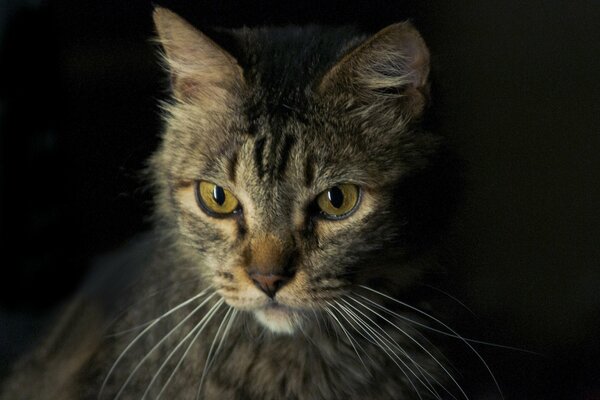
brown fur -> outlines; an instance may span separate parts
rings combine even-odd
[[[429,52],[417,31],[408,23],[392,25],[369,39],[353,32],[318,30],[271,32],[267,30],[238,30],[229,34],[240,46],[228,52],[172,12],[160,8],[154,13],[158,34],[172,78],[173,99],[165,105],[165,131],[161,146],[151,160],[151,173],[156,192],[156,232],[153,239],[141,243],[145,259],[131,262],[141,267],[126,289],[111,292],[112,300],[121,306],[132,303],[108,330],[98,329],[81,344],[84,361],[70,362],[56,369],[69,375],[69,390],[75,398],[102,398],[140,399],[145,392],[149,398],[202,399],[382,399],[430,398],[446,384],[445,372],[412,324],[392,315],[374,312],[377,304],[410,316],[411,311],[363,288],[362,284],[395,297],[409,288],[429,267],[433,252],[427,243],[433,235],[420,220],[430,211],[418,208],[432,201],[412,198],[423,193],[417,183],[439,147],[439,138],[418,128],[428,94]],[[326,220],[315,209],[314,201],[320,193],[342,182],[360,186],[361,198],[355,212],[341,220]],[[201,210],[195,199],[195,185],[202,180],[216,183],[237,196],[243,211],[228,218],[216,218]],[[252,271],[268,274],[286,273],[291,277],[270,300],[251,280]],[[132,334],[122,334],[88,344],[99,333],[126,331],[149,320]],[[160,321],[154,319],[198,293],[207,293]],[[197,338],[194,329],[204,316],[212,316]],[[31,398],[56,398],[47,391]]]

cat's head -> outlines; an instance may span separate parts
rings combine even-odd
[[[173,99],[166,107],[166,129],[163,142],[152,163],[159,187],[158,214],[172,226],[178,247],[230,306],[254,313],[259,321],[274,332],[294,332],[314,311],[321,312],[333,301],[351,293],[357,284],[407,286],[420,272],[410,263],[420,218],[428,219],[415,199],[410,178],[425,170],[437,147],[437,139],[417,127],[428,98],[429,53],[420,35],[408,22],[393,25],[368,38],[348,29],[299,28],[243,29],[221,34],[228,44],[227,51],[172,12],[159,8],[153,15],[171,79]]]

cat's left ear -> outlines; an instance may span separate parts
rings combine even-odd
[[[172,88],[175,98],[182,101],[193,100],[205,100],[206,105],[229,101],[231,94],[243,85],[243,71],[234,58],[201,32],[175,13],[163,7],[156,7],[153,16],[158,34],[158,39],[164,50],[165,59],[171,73]]]
[[[326,73],[317,90],[324,94],[331,92],[346,92],[350,91],[352,96],[367,104],[379,103],[387,106],[391,105],[401,109],[402,114],[410,119],[419,117],[423,113],[429,94],[428,76],[429,72],[429,52],[423,39],[411,23],[406,22],[390,25],[371,37],[347,54]]]

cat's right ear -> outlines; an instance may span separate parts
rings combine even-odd
[[[174,12],[162,7],[156,7],[153,14],[159,42],[164,50],[164,57],[171,74],[172,89],[174,97],[180,101],[202,100],[209,101],[214,103],[228,101],[231,94],[243,85],[243,71],[234,58],[210,39]]]
[[[411,119],[420,117],[423,112],[428,96],[429,52],[423,39],[410,22],[392,24],[376,34],[342,57],[324,76],[318,87],[320,93],[344,93],[349,94],[369,105],[377,104],[384,107],[389,106],[402,110],[404,117]]]

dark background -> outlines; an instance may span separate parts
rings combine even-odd
[[[496,374],[508,399],[600,399],[600,214],[597,209],[600,198],[600,83],[600,3],[593,1],[369,1],[267,2],[269,1],[159,1],[201,27],[228,27],[316,23],[357,25],[370,32],[409,17],[421,31],[432,52],[434,100],[431,112],[438,131],[449,138],[466,167],[466,191],[452,236],[457,245],[445,288],[475,313],[453,324],[461,333],[493,342],[511,345],[541,353],[537,355],[478,346]],[[159,70],[152,43],[151,3],[142,0],[64,1],[0,0],[0,337],[0,373],[36,334],[45,314],[75,290],[94,256],[115,248],[149,226],[150,197],[138,175],[156,144],[161,124],[156,100],[165,97],[165,75]],[[490,386],[489,377],[467,369],[463,377],[477,394],[479,386]]]

